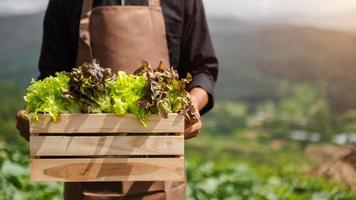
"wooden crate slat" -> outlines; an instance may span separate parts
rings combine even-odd
[[[31,179],[34,181],[55,181],[66,182],[115,181],[184,181],[184,158],[130,158],[126,159],[116,158],[108,158],[106,159],[31,159]]]
[[[51,122],[49,115],[45,114],[39,116],[39,121],[30,120],[30,133],[34,134],[43,133],[107,133],[177,133],[184,133],[184,115],[170,114],[168,118],[164,120],[161,116],[155,115],[151,115],[147,123],[148,127],[144,127],[137,118],[137,117],[131,114],[127,114],[121,117],[114,114],[62,114],[57,122]]]
[[[82,156],[125,155],[184,155],[184,136],[71,136],[73,137],[65,136],[30,136],[30,156]]]

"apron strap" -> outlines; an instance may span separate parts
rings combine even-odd
[[[83,18],[87,16],[92,9],[93,4],[93,0],[83,0],[82,8],[81,17]]]
[[[77,58],[76,65],[78,66],[82,64],[83,62],[87,61],[89,61],[84,58],[91,58],[92,60],[92,53],[90,41],[89,24],[89,19],[92,8],[93,2],[93,0],[83,0],[81,16],[79,28],[79,38],[78,45]]]
[[[149,3],[149,7],[150,6],[160,7],[160,0],[149,0],[148,5]]]

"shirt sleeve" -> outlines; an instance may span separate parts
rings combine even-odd
[[[191,73],[193,77],[193,81],[188,86],[188,91],[198,86],[208,92],[209,99],[208,103],[201,112],[203,115],[213,108],[214,104],[214,90],[218,75],[218,61],[216,56],[214,50],[207,22],[204,8],[202,0],[186,0],[185,3],[183,35],[180,65],[185,73]]]
[[[42,43],[39,61],[39,68],[40,74],[39,79],[42,79],[48,76],[53,75],[57,72],[62,71],[67,71],[70,64],[71,55],[71,51],[69,51],[69,44],[67,31],[68,29],[65,19],[64,5],[61,0],[50,0],[45,14],[43,25],[43,30]]]

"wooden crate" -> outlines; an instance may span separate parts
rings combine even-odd
[[[30,120],[30,132],[31,180],[36,181],[82,182],[119,181],[183,181],[185,177],[184,173],[184,116],[175,114],[170,114],[168,118],[164,119],[157,115],[151,116],[145,128],[135,116],[128,114],[121,117],[111,114],[62,114],[57,122],[51,122],[49,115],[39,115],[39,121]]]

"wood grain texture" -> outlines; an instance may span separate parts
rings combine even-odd
[[[184,133],[184,115],[170,114],[168,118],[165,119],[158,115],[151,115],[147,123],[147,127],[143,126],[136,116],[129,114],[123,116],[119,116],[112,114],[62,114],[57,122],[51,122],[49,115],[45,114],[39,116],[39,121],[30,120],[30,134],[47,133],[96,133]]]
[[[33,156],[101,156],[108,155],[110,156],[121,155],[184,155],[184,136],[71,136],[73,137],[65,136],[30,136],[30,155]]]
[[[109,159],[31,159],[31,179],[36,182],[41,181],[76,182],[89,182],[93,181],[97,182],[106,181],[184,181],[184,158],[130,158],[126,159],[116,158],[118,159],[113,158]]]

